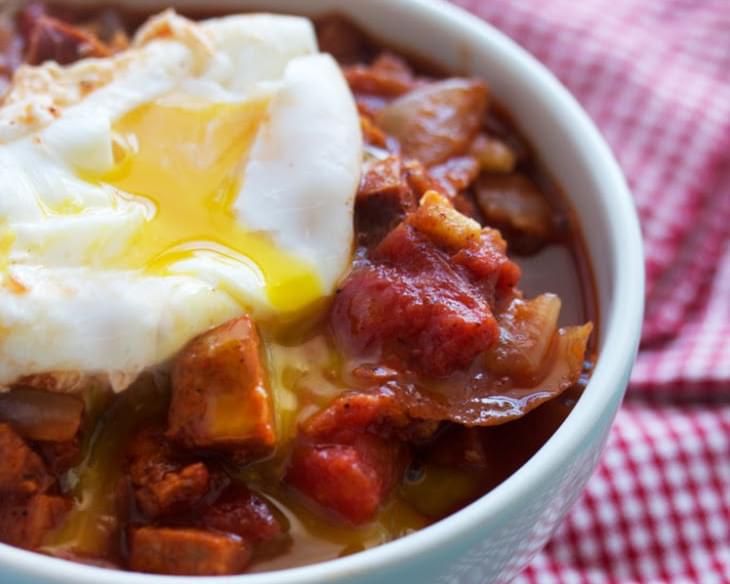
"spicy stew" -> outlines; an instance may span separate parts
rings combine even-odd
[[[365,144],[365,161],[355,209],[356,250],[350,272],[331,301],[284,328],[264,331],[245,315],[198,336],[166,368],[146,373],[120,396],[99,385],[76,395],[58,392],[60,380],[52,375],[26,378],[0,397],[0,540],[12,545],[98,566],[168,574],[227,574],[291,567],[347,555],[421,529],[479,498],[519,468],[554,432],[579,398],[593,365],[596,312],[590,273],[570,209],[507,113],[491,100],[486,80],[451,76],[383,47],[341,17],[329,16],[316,21],[320,47],[337,58],[358,105]],[[0,21],[0,79],[7,84],[17,66],[53,60],[63,64],[122,51],[143,16],[107,8],[82,12],[34,3]]]

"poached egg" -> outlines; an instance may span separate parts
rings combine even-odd
[[[117,391],[125,388],[145,369],[169,359],[194,336],[246,311],[261,323],[276,323],[331,295],[352,261],[353,204],[360,173],[362,139],[354,100],[335,61],[319,51],[311,22],[303,18],[262,14],[232,16],[195,23],[169,11],[152,18],[137,33],[129,49],[106,59],[85,59],[65,68],[53,63],[19,69],[0,107],[0,388],[31,375],[66,372],[106,378]]]

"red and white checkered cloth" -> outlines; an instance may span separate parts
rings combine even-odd
[[[625,404],[619,414],[599,468],[585,492],[549,545],[517,579],[518,583],[730,583],[730,0],[453,0],[501,29],[546,64],[577,97],[605,135],[625,172],[639,210],[645,244],[647,279],[647,306],[641,349]]]

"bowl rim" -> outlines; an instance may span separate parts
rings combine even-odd
[[[543,446],[521,467],[497,487],[463,509],[429,526],[401,538],[349,556],[305,566],[267,572],[218,577],[163,576],[106,569],[46,556],[0,543],[0,567],[6,566],[23,578],[38,578],[45,582],[74,582],[78,584],[170,584],[174,583],[217,584],[316,584],[368,573],[408,561],[475,531],[483,523],[498,520],[502,511],[528,495],[532,485],[538,484],[556,467],[563,463],[571,456],[582,438],[590,434],[606,411],[622,397],[638,346],[643,312],[644,292],[643,249],[637,213],[622,173],[607,144],[589,117],[568,90],[540,63],[512,40],[488,23],[443,0],[370,0],[373,11],[384,5],[400,5],[401,9],[416,12],[446,28],[457,29],[473,37],[478,36],[527,82],[540,86],[541,98],[549,101],[551,113],[560,112],[571,120],[566,135],[591,154],[584,161],[592,175],[598,175],[612,196],[610,203],[602,201],[610,236],[609,246],[617,260],[611,296],[613,301],[610,313],[602,312],[603,339],[600,358],[583,394],[570,414]]]

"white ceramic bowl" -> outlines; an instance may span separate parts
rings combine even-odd
[[[478,501],[434,525],[391,543],[338,560],[283,571],[231,577],[193,579],[210,584],[301,584],[346,583],[351,584],[420,583],[484,584],[507,581],[519,572],[546,541],[583,488],[596,463],[627,384],[638,342],[643,306],[643,262],[639,227],[632,201],[620,171],[604,140],[576,101],[552,75],[523,50],[492,27],[450,5],[434,0],[368,0],[344,2],[337,0],[215,0],[214,5],[231,10],[255,8],[312,15],[334,10],[347,15],[385,42],[426,57],[456,73],[469,73],[485,78],[499,101],[507,106],[549,170],[565,190],[579,217],[597,282],[601,318],[599,353],[593,377],[572,413],[546,444],[518,472]],[[190,584],[191,578],[161,577],[107,570],[61,561],[0,544],[0,580],[5,584]],[[129,5],[149,7],[205,5],[207,0],[127,0]]]

